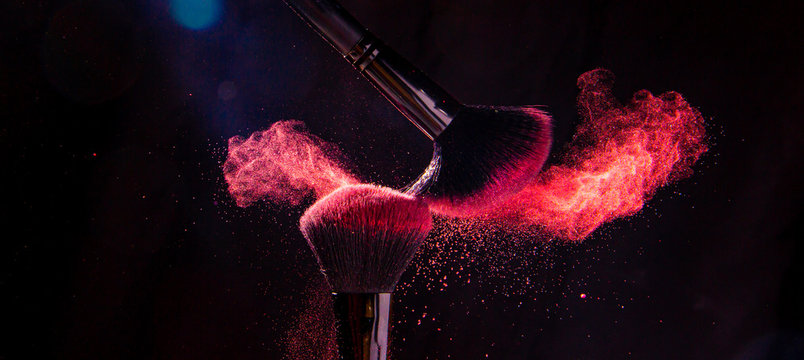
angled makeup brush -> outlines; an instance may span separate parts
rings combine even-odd
[[[338,339],[339,351],[343,360],[385,360],[387,355],[387,339],[390,314],[391,294],[397,282],[431,228],[431,217],[428,207],[421,199],[387,188],[371,185],[350,185],[342,187],[318,201],[305,212],[300,220],[300,229],[314,253],[325,276],[333,291],[335,313],[338,324]]]
[[[522,189],[537,175],[548,155],[551,142],[551,121],[548,115],[534,106],[514,107],[475,106],[461,104],[433,81],[391,49],[383,44],[341,6],[333,0],[284,0],[287,4],[356,68],[405,116],[428,137],[435,141],[440,157],[440,172],[437,178],[420,179],[415,189],[425,191],[421,194],[435,212],[453,216],[466,216],[478,213]]]

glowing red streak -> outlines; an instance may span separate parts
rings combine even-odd
[[[335,147],[306,132],[303,123],[296,121],[280,121],[272,125],[268,130],[255,132],[247,139],[237,136],[229,139],[228,157],[223,166],[224,176],[227,182],[229,191],[239,206],[245,207],[263,198],[279,203],[298,204],[312,192],[319,199],[341,186],[360,182],[338,162],[339,152]]]
[[[577,82],[581,90],[578,100],[583,122],[573,140],[562,164],[552,166],[545,170],[534,183],[505,204],[491,213],[491,217],[523,225],[538,225],[560,237],[576,240],[583,239],[606,221],[636,213],[660,186],[691,173],[691,166],[707,149],[703,141],[705,133],[703,118],[678,93],[670,92],[655,97],[645,89],[636,93],[630,103],[624,106],[618,104],[611,92],[613,75],[604,69],[584,73]]]

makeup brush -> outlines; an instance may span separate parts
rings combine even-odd
[[[519,191],[537,175],[548,155],[551,142],[551,120],[547,114],[535,106],[514,107],[472,106],[461,104],[433,81],[391,49],[383,44],[341,6],[333,0],[284,0],[287,4],[356,68],[405,116],[440,148],[440,173],[437,178],[429,178],[418,187],[433,211],[452,216],[466,216],[475,214]]]
[[[363,184],[344,186],[321,199],[306,210],[300,220],[300,229],[312,250],[333,292],[335,313],[338,324],[338,339],[339,351],[343,360],[385,360],[387,355],[387,340],[390,315],[391,294],[397,282],[431,228],[431,217],[427,205],[420,199],[389,188]]]

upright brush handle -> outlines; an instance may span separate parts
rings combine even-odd
[[[341,360],[386,360],[388,345],[388,332],[390,315],[391,293],[352,294],[340,293],[333,293],[335,317],[337,324],[337,341]]]
[[[339,4],[332,0],[284,0],[287,4],[356,68],[405,116],[418,128],[431,139],[436,139],[450,123],[463,106],[438,85],[395,52],[383,44]]]

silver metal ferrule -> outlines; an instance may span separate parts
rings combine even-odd
[[[405,194],[417,196],[427,191],[435,182],[438,178],[441,166],[442,159],[441,152],[441,148],[438,142],[434,142],[433,145],[434,149],[431,161],[428,166],[419,176],[415,181],[402,189]]]
[[[432,140],[438,137],[451,122],[463,106],[438,85],[395,52],[383,44],[334,0],[285,0],[303,19],[333,46],[358,70],[406,117],[420,130]]]
[[[439,136],[455,117],[462,106],[442,88],[396,53],[368,33],[350,52],[347,59],[405,116],[421,131],[433,140]]]
[[[390,322],[391,293],[333,293],[335,319],[337,323],[337,341],[339,349],[340,360],[386,360],[388,349],[388,331]]]

